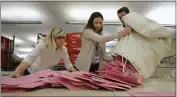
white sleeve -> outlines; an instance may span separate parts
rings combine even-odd
[[[65,47],[63,47],[63,59],[65,66],[66,69],[69,69],[70,66],[73,66],[71,62],[69,57],[67,48]]]
[[[103,36],[100,35],[94,32],[92,32],[94,31],[90,29],[86,29],[85,31],[84,29],[83,35],[84,33],[84,37],[87,37],[85,38],[90,39],[96,42],[100,43],[104,43],[110,41],[114,39],[117,39],[118,37],[117,31],[115,34],[114,34]]]
[[[33,64],[33,63],[39,56],[41,52],[44,47],[44,43],[42,39],[41,41],[39,41],[38,45],[37,43],[35,47],[28,55],[23,61],[29,64],[29,65]]]

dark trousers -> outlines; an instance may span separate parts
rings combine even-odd
[[[24,76],[27,75],[32,74],[27,70],[29,69],[26,69],[23,74]]]
[[[89,71],[90,72],[96,72],[99,68],[99,63],[95,64],[91,63],[91,65]]]

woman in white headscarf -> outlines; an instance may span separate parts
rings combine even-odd
[[[41,39],[39,42],[35,47],[29,54],[21,63],[16,69],[10,76],[11,77],[18,77],[22,75],[27,75],[41,70],[48,69],[52,66],[56,65],[62,58],[64,61],[64,62],[66,69],[70,71],[74,70],[73,67],[72,63],[70,62],[68,54],[67,49],[64,45],[65,40],[66,36],[66,34],[62,29],[58,28],[54,28],[50,30],[50,31],[45,38]]]

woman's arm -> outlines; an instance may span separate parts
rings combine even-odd
[[[129,27],[126,28],[119,32],[113,33],[115,34],[105,35],[103,36],[98,34],[93,31],[94,30],[88,29],[84,30],[83,35],[84,33],[84,36],[88,39],[90,39],[99,43],[103,43],[108,42],[110,41],[118,38],[119,40],[122,36],[123,37],[127,35],[131,32],[131,28]]]
[[[17,66],[16,70],[9,76],[13,78],[20,77],[25,70],[29,67],[29,64],[23,61],[22,61],[18,67]]]
[[[84,37],[87,37],[85,38],[90,39],[96,42],[100,43],[104,43],[110,41],[114,39],[117,39],[118,37],[118,33],[116,33],[109,35],[105,35],[103,36],[96,33],[92,30],[90,29],[86,29],[85,31],[84,29],[83,35],[84,33]]]
[[[119,32],[118,33],[118,40],[119,40],[123,37],[124,37],[132,32],[132,28],[130,27],[128,27],[123,30]]]
[[[71,62],[69,57],[67,48],[65,47],[63,47],[63,59],[65,66],[65,68],[69,71],[75,71],[74,67],[73,69],[73,64]]]
[[[37,58],[40,54],[42,50],[42,49],[44,46],[44,45],[43,41],[40,41],[35,47],[28,55],[20,64],[16,69],[10,76],[11,77],[18,77],[32,64]]]

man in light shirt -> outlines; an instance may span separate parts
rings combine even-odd
[[[117,27],[116,32],[120,32],[121,31],[125,28],[125,24],[123,20],[123,16],[124,16],[129,13],[130,13],[128,8],[127,7],[123,7],[121,8],[117,11],[117,15],[120,20],[120,22],[121,22],[123,26],[121,26]],[[118,40],[119,38],[120,40],[120,38],[125,36],[129,33],[120,33]]]

